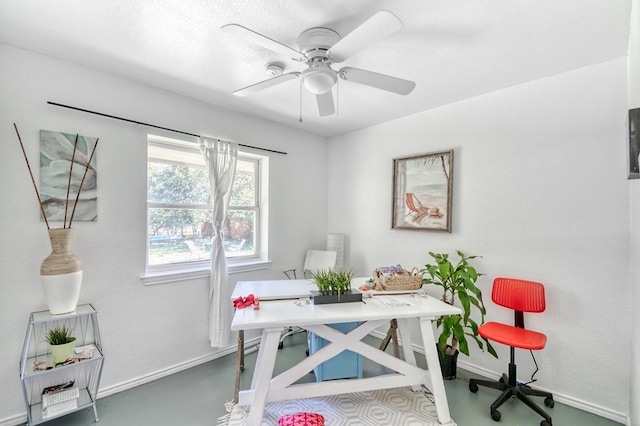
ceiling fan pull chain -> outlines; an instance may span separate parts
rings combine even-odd
[[[299,91],[299,122],[302,123],[302,95],[303,87],[302,83],[302,79],[300,80]]]
[[[339,115],[340,95],[340,84],[339,79],[336,84],[336,115]]]

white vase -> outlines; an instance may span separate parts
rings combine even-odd
[[[83,273],[81,261],[69,250],[69,241],[71,234],[71,228],[48,229],[52,250],[51,254],[42,261],[40,272],[45,297],[50,313],[56,315],[69,313],[75,311],[80,293]]]

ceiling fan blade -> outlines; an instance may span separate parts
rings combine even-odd
[[[221,27],[222,30],[237,37],[242,38],[252,43],[263,47],[272,51],[292,58],[298,60],[305,60],[304,56],[299,52],[292,48],[281,43],[238,24],[228,24]]]
[[[396,32],[402,28],[402,22],[393,14],[385,10],[377,13],[344,37],[328,50],[327,55],[336,63],[341,62],[379,41]]]
[[[323,94],[317,94],[316,97],[318,107],[319,115],[323,117],[331,115],[335,113],[335,109],[334,102],[331,89]]]
[[[293,72],[291,73],[283,74],[279,76],[259,82],[254,84],[237,90],[233,92],[234,95],[239,96],[246,96],[282,83],[294,79],[298,78],[300,74],[299,72]]]
[[[341,78],[348,81],[369,86],[402,95],[406,95],[412,92],[416,85],[415,82],[387,75],[361,69],[348,67],[344,67],[337,73]]]

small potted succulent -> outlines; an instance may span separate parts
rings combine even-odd
[[[322,304],[347,302],[362,301],[362,292],[351,292],[351,282],[353,275],[353,271],[336,270],[331,269],[327,270],[322,270],[312,273],[312,278],[318,289],[317,291],[311,291],[311,298],[314,304]]]
[[[65,362],[69,359],[73,357],[75,346],[75,342],[76,338],[72,336],[66,325],[62,327],[56,327],[49,330],[46,336],[46,339],[50,346],[53,364],[57,365]]]
[[[428,253],[436,263],[427,265],[420,271],[423,275],[423,284],[438,286],[442,288],[442,301],[451,305],[459,304],[463,312],[462,315],[448,315],[439,317],[436,322],[437,327],[441,330],[437,343],[443,375],[447,379],[452,379],[456,377],[457,356],[459,352],[469,355],[469,348],[467,337],[471,337],[484,352],[486,343],[486,350],[497,358],[497,353],[489,341],[478,335],[479,324],[471,318],[472,309],[474,305],[480,314],[480,326],[484,321],[486,311],[482,298],[482,292],[475,284],[480,275],[469,262],[479,256],[466,256],[462,251],[456,251],[460,259],[454,265],[447,254]]]

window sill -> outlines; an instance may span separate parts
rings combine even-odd
[[[210,265],[205,266],[149,272],[140,277],[144,285],[150,285],[165,284],[201,278],[210,276]],[[272,262],[268,260],[255,260],[239,263],[229,263],[227,266],[227,273],[230,275],[246,272],[262,270],[266,270]]]

